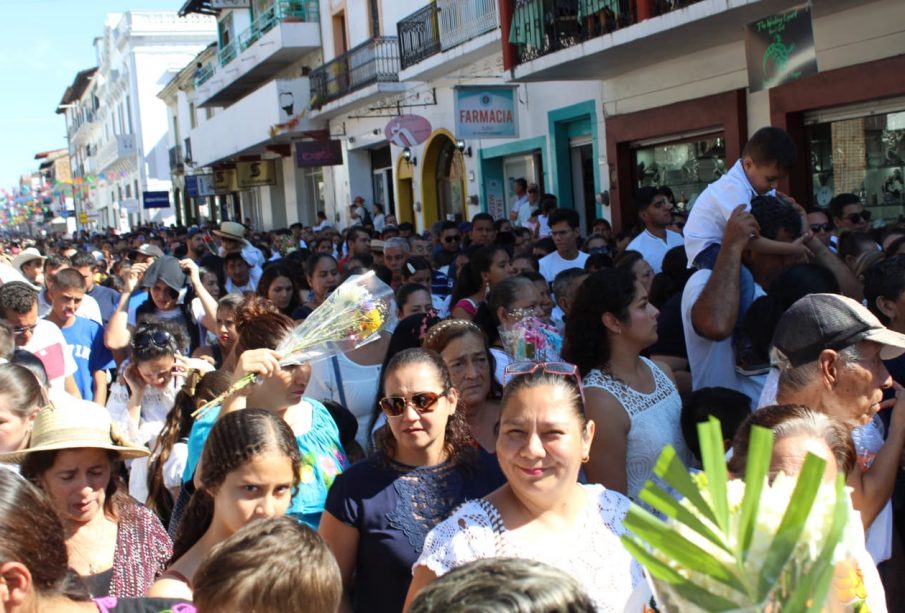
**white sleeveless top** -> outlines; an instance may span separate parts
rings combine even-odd
[[[421,555],[413,567],[425,566],[438,576],[474,560],[497,557],[517,557],[544,562],[574,577],[594,601],[598,611],[621,613],[637,587],[646,590],[642,569],[623,546],[619,538],[627,532],[622,524],[630,504],[627,498],[598,484],[582,486],[588,497],[587,503],[570,534],[562,534],[562,546],[555,550],[538,546],[521,536],[519,532],[507,530],[496,507],[485,499],[467,501],[458,507],[450,517],[433,528],[425,539]]]
[[[651,394],[641,393],[597,369],[591,370],[583,381],[584,388],[598,388],[607,391],[620,402],[631,422],[628,434],[626,457],[627,495],[635,500],[644,483],[653,477],[653,468],[663,448],[668,444],[674,447],[678,456],[687,466],[691,465],[692,455],[687,446],[681,431],[680,419],[682,406],[680,397],[675,386],[665,373],[647,358],[640,357],[653,374],[655,388]]]

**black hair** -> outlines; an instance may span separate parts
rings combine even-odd
[[[760,227],[760,236],[775,241],[780,231],[784,229],[794,237],[800,236],[802,231],[802,224],[801,217],[791,205],[775,196],[761,195],[751,199],[751,212]]]
[[[758,165],[775,165],[784,170],[788,171],[797,162],[797,153],[795,144],[791,136],[784,129],[768,126],[760,129],[751,136],[745,145],[742,152],[742,157],[750,157]]]
[[[515,179],[514,184],[521,185],[521,186],[523,190],[527,190],[528,183],[526,179],[524,177],[520,177],[520,178]]]
[[[538,240],[533,244],[533,249],[541,249],[547,252],[548,254],[556,251],[556,246],[553,240],[549,237],[545,237]]]
[[[395,293],[395,300],[398,307],[401,311],[411,295],[420,291],[426,292],[430,294],[429,290],[419,283],[404,283],[398,287]]]
[[[613,262],[611,256],[605,253],[595,253],[589,255],[585,262],[584,268],[586,271],[593,272],[613,267]]]
[[[458,270],[457,279],[450,305],[455,305],[459,300],[466,298],[480,291],[483,284],[482,274],[490,271],[494,259],[499,252],[509,253],[502,245],[490,244],[467,252],[469,261]]]
[[[621,321],[628,319],[628,310],[636,295],[636,285],[635,276],[629,269],[613,268],[595,272],[583,281],[576,293],[569,316],[566,322],[562,353],[563,359],[576,365],[584,377],[593,369],[605,366],[612,356],[606,328],[601,320],[604,313],[611,313]]]
[[[488,221],[492,224],[494,224],[493,216],[487,213],[482,212],[474,215],[471,220],[472,226],[478,221]]]
[[[549,215],[548,224],[550,228],[559,223],[563,222],[567,222],[570,228],[574,229],[578,229],[580,225],[580,218],[578,212],[572,209],[558,208]]]
[[[405,261],[404,266],[403,264],[401,275],[404,280],[422,270],[431,270],[431,266],[428,260],[421,256],[409,256]]]
[[[238,260],[244,263],[251,268],[251,266],[245,259],[241,252],[230,252],[225,255],[223,259],[224,267],[226,267],[230,262]]]
[[[21,315],[28,314],[38,301],[38,292],[25,282],[21,281],[14,281],[3,284],[0,288],[0,317],[4,317],[7,311]]]
[[[719,418],[723,441],[733,441],[735,433],[751,412],[751,400],[747,395],[736,390],[723,387],[708,387],[696,390],[687,396],[682,407],[680,422],[683,436],[687,445],[697,460],[701,462],[700,446],[697,429],[697,423],[706,422],[711,416]]]
[[[400,233],[405,232],[414,232],[416,227],[410,222],[400,222],[397,227]],[[422,237],[417,237],[420,238]]]
[[[354,242],[358,237],[359,233],[360,234],[370,237],[370,235],[365,229],[360,226],[352,226],[347,232],[346,239],[348,243]]]
[[[81,268],[89,265],[92,269],[97,266],[98,263],[96,258],[92,254],[84,252],[76,252],[71,259],[71,266],[74,268]]]
[[[330,259],[335,265],[336,263],[335,257],[329,254],[321,252],[317,252],[310,254],[305,263],[304,268],[306,277],[312,277],[320,261],[324,259]]]
[[[891,300],[897,300],[905,290],[905,255],[897,255],[876,264],[866,271],[864,275],[864,296],[868,307],[875,316],[885,325],[890,324],[890,318],[880,310],[877,304],[878,299],[882,297]]]
[[[168,355],[174,355],[180,352],[185,343],[183,332],[177,327],[166,322],[141,323],[133,334],[131,344],[131,356],[134,363],[150,361]],[[163,342],[158,343],[158,339]]]
[[[655,275],[649,293],[649,300],[657,309],[661,309],[668,299],[675,294],[683,291],[686,283],[695,270],[687,267],[687,255],[684,246],[680,245],[669,250],[664,256],[661,267],[661,272]]]
[[[845,207],[852,204],[861,204],[862,202],[858,195],[851,193],[839,193],[830,200],[828,207],[831,219],[840,218],[843,216]]]
[[[652,203],[659,193],[655,187],[645,186],[638,189],[639,190],[635,193],[634,202],[636,211],[639,213],[647,209]]]

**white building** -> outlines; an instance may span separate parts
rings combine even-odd
[[[205,16],[178,17],[174,11],[130,11],[125,13],[108,15],[103,34],[94,40],[98,68],[79,73],[64,97],[59,110],[65,111],[73,166],[73,176],[83,180],[76,207],[89,219],[89,227],[115,227],[123,229],[144,221],[175,222],[175,213],[168,195],[171,187],[167,142],[167,119],[165,103],[156,97],[160,87],[211,41],[215,31],[215,21]]]

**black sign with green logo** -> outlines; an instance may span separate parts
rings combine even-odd
[[[747,24],[745,32],[745,40],[749,86],[752,92],[777,86],[818,72],[814,43],[810,5],[802,5],[778,14]]]

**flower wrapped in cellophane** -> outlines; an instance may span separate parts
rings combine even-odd
[[[377,278],[373,271],[360,275],[353,275],[338,287],[274,349],[281,357],[279,362],[282,367],[298,364],[338,353],[351,351],[377,338],[379,333],[395,320],[394,295],[392,289]],[[212,407],[220,404],[228,396],[252,383],[256,378],[256,374],[249,374],[236,382],[224,393],[199,408],[193,415],[196,419]]]
[[[499,333],[504,350],[514,361],[555,362],[560,360],[560,353],[562,346],[562,338],[556,329],[535,316],[530,316],[521,319],[510,327],[499,327]]]
[[[767,429],[752,427],[745,479],[728,479],[719,422],[714,419],[698,426],[705,471],[691,474],[669,446],[664,449],[653,472],[678,493],[673,494],[649,480],[638,497],[664,516],[664,521],[634,502],[624,522],[629,534],[622,537],[624,545],[646,569],[661,612],[763,611],[768,612],[868,611],[868,600],[861,568],[871,563],[864,549],[860,515],[853,510],[842,473],[832,482],[824,480],[825,461],[809,453],[797,478],[780,473],[771,482],[769,472],[774,435]]]

